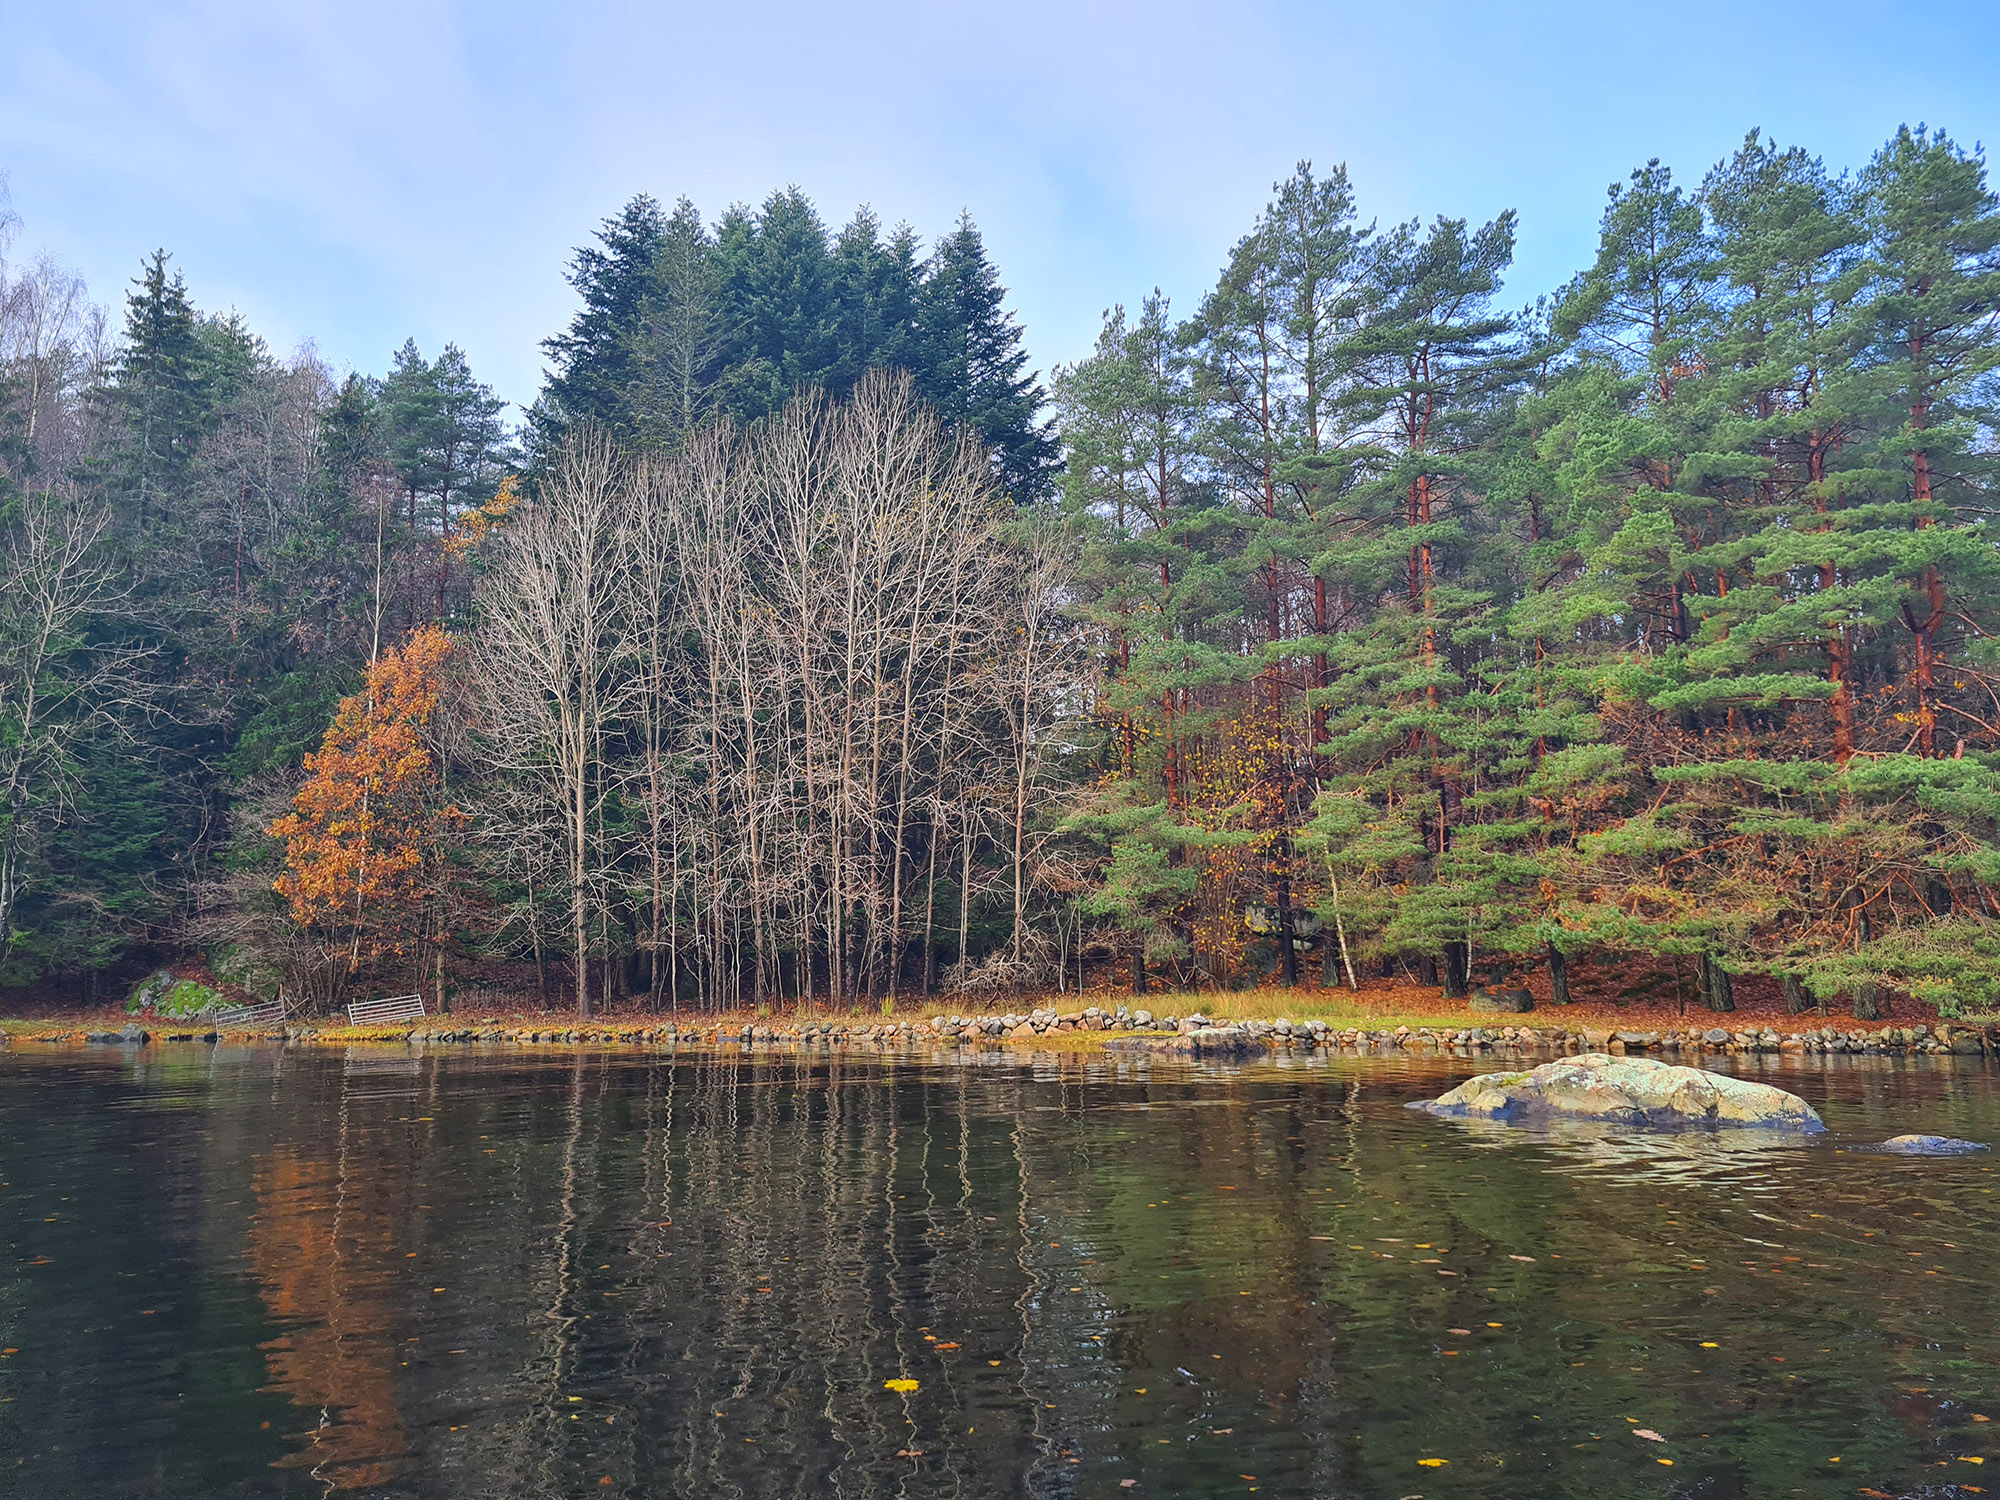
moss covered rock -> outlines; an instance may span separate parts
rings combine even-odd
[[[149,1013],[165,1019],[194,1019],[228,1002],[220,992],[198,980],[178,979],[165,969],[150,976],[137,987],[126,1005],[130,1013]]]
[[[1652,1059],[1592,1053],[1545,1064],[1528,1071],[1480,1074],[1436,1099],[1411,1106],[1440,1115],[1529,1122],[1540,1116],[1587,1120],[1637,1128],[1744,1127],[1781,1128],[1817,1134],[1825,1126],[1811,1106],[1797,1096],[1773,1086]]]

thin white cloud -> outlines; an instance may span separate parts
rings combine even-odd
[[[559,272],[570,250],[634,191],[691,196],[709,213],[796,181],[837,224],[860,202],[935,235],[968,207],[982,226],[1044,365],[1087,349],[1100,309],[1161,284],[1187,309],[1294,160],[1348,161],[1365,212],[1384,218],[1523,210],[1518,297],[1549,288],[1589,255],[1604,184],[1655,154],[1690,181],[1755,123],[1843,162],[1858,162],[1904,118],[1929,118],[1969,140],[1992,132],[2000,8],[1957,1],[1922,9],[1930,51],[1902,67],[1881,43],[1899,24],[1896,9],[1841,1],[1818,9],[1816,26],[1703,0],[1667,18],[1600,4],[1215,4],[961,3],[693,5],[210,1],[179,5],[97,2],[18,9],[0,65],[0,166],[10,167],[28,244],[49,243],[110,299],[155,243],[173,249],[204,306],[238,305],[278,348],[312,335],[335,361],[378,370],[407,333],[431,349],[452,338],[510,399],[531,400],[540,367],[537,341],[564,322],[571,304]]]

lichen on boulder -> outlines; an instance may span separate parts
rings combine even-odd
[[[1530,1122],[1538,1117],[1584,1120],[1641,1128],[1763,1127],[1817,1133],[1825,1128],[1819,1116],[1802,1098],[1774,1086],[1651,1059],[1592,1053],[1545,1064],[1528,1071],[1479,1074],[1435,1100],[1415,1102],[1412,1107],[1443,1116]]]

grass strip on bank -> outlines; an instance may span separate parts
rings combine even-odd
[[[662,1044],[670,1031],[686,1042],[739,1035],[748,1027],[768,1027],[781,1036],[828,1025],[854,1035],[904,1023],[926,1027],[953,1016],[976,1021],[1025,1016],[1035,1010],[1073,1016],[1085,1009],[1147,1011],[1155,1018],[1200,1015],[1214,1022],[1320,1022],[1337,1031],[1384,1032],[1522,1027],[1589,1040],[1610,1034],[1700,1030],[1801,1032],[1828,1026],[1847,1033],[1938,1022],[1931,1008],[1902,1004],[1886,1022],[1863,1023],[1838,1012],[1788,1014],[1764,1004],[1715,1013],[1699,1006],[1592,999],[1559,1008],[1543,1001],[1527,1013],[1475,1011],[1429,987],[1406,981],[1373,981],[1360,990],[1309,987],[1133,994],[1107,990],[992,997],[939,997],[887,1007],[777,1004],[719,1012],[631,1007],[582,1019],[569,1012],[492,1005],[429,1016],[416,1022],[353,1027],[343,1017],[295,1018],[284,1031],[290,1038],[320,1045],[396,1044],[443,1033],[462,1041]],[[204,1021],[136,1015],[109,1010],[0,1018],[0,1031],[15,1041],[80,1042],[89,1034],[115,1033],[135,1024],[156,1039],[192,1039],[207,1033]],[[1086,1052],[1127,1031],[1115,1022],[1107,1029],[1045,1030],[1019,1043]],[[231,1043],[266,1039],[278,1028],[223,1033]],[[1951,1023],[1976,1028],[2000,1022],[2000,1016],[1966,1016]]]

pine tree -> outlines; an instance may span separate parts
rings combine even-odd
[[[1700,202],[1674,185],[1671,171],[1654,158],[1630,174],[1629,184],[1612,184],[1600,224],[1599,250],[1591,268],[1564,290],[1554,316],[1553,335],[1582,355],[1647,381],[1659,404],[1669,403],[1677,383],[1693,372],[1698,342],[1710,311],[1709,291],[1717,272]]]
[[[1409,888],[1379,932],[1385,950],[1417,957],[1426,980],[1439,973],[1448,995],[1465,992],[1477,908],[1473,890],[1450,879],[1450,864],[1495,756],[1486,705],[1477,701],[1480,658],[1500,629],[1492,583],[1506,577],[1506,556],[1488,562],[1481,549],[1484,520],[1475,458],[1489,441],[1495,400],[1519,375],[1525,360],[1506,340],[1512,321],[1491,307],[1512,254],[1512,214],[1471,232],[1464,221],[1439,218],[1426,234],[1410,223],[1391,231],[1375,254],[1365,322],[1347,341],[1339,411],[1393,456],[1354,498],[1377,522],[1370,541],[1348,548],[1343,562],[1363,597],[1394,592],[1387,568],[1401,563],[1402,600],[1383,607],[1369,633],[1344,638],[1332,655],[1332,684],[1321,697],[1328,708],[1326,800],[1358,800],[1372,809],[1345,854],[1376,882],[1406,883]]]
[[[413,549],[434,553],[432,618],[444,619],[456,514],[491,497],[509,455],[500,416],[504,406],[487,385],[476,379],[462,351],[449,343],[435,361],[427,361],[410,339],[396,355],[378,396],[388,459],[406,495],[407,542]],[[435,529],[419,511],[420,496],[434,503]]]
[[[1898,611],[1913,640],[1918,754],[1937,754],[1939,687],[1937,662],[1964,655],[1965,618],[1952,609],[1952,596],[1987,583],[1990,548],[1960,516],[1976,513],[1997,474],[1993,451],[1974,434],[1992,430],[1997,407],[1987,379],[2000,364],[1994,329],[2000,313],[2000,201],[1986,185],[1983,161],[1962,151],[1942,133],[1902,128],[1864,173],[1871,285],[1866,346],[1880,363],[1868,381],[1888,410],[1876,413],[1877,455],[1885,492],[1907,494],[1915,538],[1902,564],[1913,590]],[[1966,726],[1967,705],[1943,702],[1951,734]]]
[[[686,198],[668,215],[643,194],[601,228],[597,244],[577,250],[569,275],[584,303],[565,332],[544,342],[555,363],[529,421],[535,449],[547,453],[572,421],[593,420],[626,446],[675,448],[705,417],[718,412],[747,423],[775,413],[796,391],[813,386],[843,398],[870,369],[907,368],[927,401],[994,452],[996,471],[1018,501],[1047,498],[1053,486],[1058,444],[1041,412],[1044,399],[978,232],[967,217],[920,262],[918,236],[906,225],[887,233],[865,206],[833,237],[801,189],[774,192],[756,210],[733,204],[710,229]]]
[[[1343,338],[1360,319],[1369,230],[1358,227],[1344,168],[1321,182],[1303,161],[1238,247],[1192,327],[1209,414],[1203,436],[1216,472],[1235,494],[1247,520],[1233,568],[1246,595],[1261,601],[1263,670],[1253,711],[1269,753],[1253,799],[1268,841],[1262,850],[1282,984],[1294,983],[1297,971],[1293,901],[1293,831],[1303,814],[1317,770],[1312,748],[1325,733],[1323,706],[1299,720],[1293,713],[1307,698],[1286,691],[1300,664],[1285,638],[1298,630],[1297,614],[1317,642],[1301,686],[1312,692],[1328,686],[1326,643],[1333,626],[1327,578],[1310,564],[1322,550],[1329,508],[1354,470],[1356,455],[1341,452],[1329,419]],[[1310,602],[1294,598],[1305,586]]]
[[[1585,942],[1693,958],[1701,1003],[1731,1008],[1731,972],[1773,971],[1791,993],[1853,991],[1857,1015],[1873,1016],[1878,979],[1931,995],[1984,993],[1991,983],[1976,939],[1931,940],[1984,913],[1977,854],[1996,803],[1985,789],[1993,774],[1976,758],[1944,768],[1922,756],[1928,698],[1903,663],[1903,641],[1915,652],[1928,578],[1957,576],[1966,602],[1992,596],[1991,553],[1970,531],[1917,503],[1909,381],[1894,368],[1910,342],[1894,297],[1909,277],[1885,266],[1879,181],[1835,179],[1803,151],[1778,149],[1755,135],[1706,182],[1714,290],[1692,304],[1670,359],[1650,359],[1647,386],[1615,395],[1574,432],[1568,475],[1614,491],[1623,468],[1630,510],[1564,591],[1570,617],[1610,623],[1622,598],[1658,598],[1661,571],[1674,575],[1676,609],[1632,643],[1646,648],[1603,667],[1608,722],[1626,752],[1604,789],[1626,782],[1621,817],[1605,820],[1578,844],[1567,925]],[[1976,670],[1959,640],[1957,681]],[[1600,518],[1619,513],[1614,499],[1591,502]],[[1703,252],[1688,246],[1681,264],[1701,264]],[[1977,218],[1976,194],[1958,198]]]
[[[1066,477],[1068,501],[1088,537],[1083,564],[1089,615],[1106,641],[1097,697],[1109,736],[1100,753],[1109,777],[1100,822],[1077,827],[1097,834],[1107,855],[1126,870],[1117,906],[1088,906],[1090,913],[1114,916],[1127,944],[1136,988],[1144,988],[1146,969],[1189,958],[1194,912],[1166,895],[1196,890],[1198,872],[1185,871],[1191,846],[1189,756],[1200,727],[1190,725],[1198,688],[1218,675],[1234,681],[1247,671],[1234,653],[1215,654],[1200,631],[1211,577],[1186,542],[1208,500],[1197,476],[1199,402],[1166,297],[1154,291],[1131,322],[1121,306],[1108,313],[1093,356],[1057,376],[1058,401],[1082,441]]]

